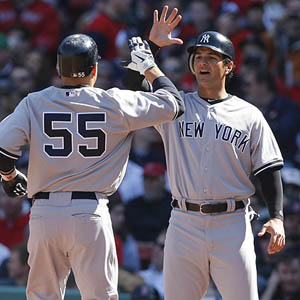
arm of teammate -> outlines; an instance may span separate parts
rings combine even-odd
[[[16,160],[11,158],[4,154],[3,155],[4,150],[0,148],[0,170],[2,185],[4,190],[9,197],[22,197],[26,195],[27,193],[27,179],[25,175],[15,168],[15,162]]]
[[[149,41],[149,45],[154,57],[156,57],[159,51],[160,47],[176,44],[183,44],[183,40],[176,38],[172,38],[172,32],[176,27],[182,19],[182,15],[177,15],[179,9],[174,8],[168,18],[166,18],[168,10],[168,6],[164,6],[160,19],[158,19],[158,11],[156,10],[154,11],[153,20],[153,24],[150,32]],[[146,91],[152,91],[152,88],[148,81],[145,78],[145,77],[136,72],[132,70],[128,69],[126,75],[123,82],[124,86],[128,89],[136,91],[139,90]]]
[[[261,184],[262,191],[270,216],[270,220],[263,225],[262,228],[258,234],[258,236],[262,236],[266,233],[269,233],[271,235],[268,247],[268,253],[271,254],[281,251],[285,244],[285,234],[283,222],[283,191],[280,170],[273,168],[274,169],[267,170],[257,175],[257,177]]]
[[[133,37],[128,41],[131,56],[131,60],[126,67],[136,71],[145,76],[146,80],[152,85],[154,91],[161,89],[167,90],[171,94],[173,95],[177,103],[177,113],[174,118],[178,118],[184,111],[184,103],[177,89],[171,81],[164,74],[159,68],[156,64],[148,43],[144,41],[139,37]]]

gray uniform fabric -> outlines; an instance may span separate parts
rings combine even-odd
[[[110,217],[107,206],[107,196],[113,194],[121,183],[126,169],[131,143],[133,130],[154,125],[173,120],[177,116],[179,109],[177,101],[173,95],[165,89],[159,89],[153,93],[135,92],[114,88],[106,91],[90,87],[68,89],[52,87],[30,94],[19,103],[14,112],[0,123],[0,142],[1,154],[16,160],[22,153],[22,146],[30,143],[30,152],[28,172],[28,196],[34,198],[30,220],[30,234],[28,244],[30,270],[26,294],[28,300],[39,300],[44,299],[63,300],[66,281],[71,267],[74,273],[82,298],[86,300],[118,300],[117,286],[118,266],[114,239]]]
[[[255,262],[256,258],[253,243],[253,235],[250,222],[252,216],[249,197],[254,194],[255,189],[249,178],[251,174],[256,175],[269,168],[280,167],[284,164],[278,145],[267,123],[259,110],[252,105],[239,98],[232,96],[220,102],[212,104],[199,97],[197,92],[191,93],[181,93],[186,107],[185,114],[174,121],[156,126],[161,135],[164,142],[170,186],[173,197],[178,201],[178,207],[172,210],[169,226],[166,237],[164,257],[164,268],[165,300],[199,300],[205,295],[209,282],[210,273],[224,300],[258,300],[256,267]],[[230,209],[226,213],[206,214],[187,210],[186,202],[198,203],[209,202],[226,202]],[[234,210],[234,200],[239,200],[245,202],[245,208]]]
[[[39,191],[75,191],[80,187],[80,191],[96,191],[108,195],[115,192],[123,178],[127,163],[132,138],[131,131],[171,120],[176,116],[178,109],[177,103],[172,95],[167,91],[162,89],[158,90],[154,94],[142,92],[135,92],[114,88],[107,91],[88,87],[73,89],[65,89],[50,87],[42,91],[30,94],[22,100],[13,113],[1,122],[0,131],[0,147],[18,158],[21,154],[20,146],[30,143],[31,147],[30,152],[28,175],[30,179],[28,183],[28,196],[31,197]]]

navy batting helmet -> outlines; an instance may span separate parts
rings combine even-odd
[[[97,61],[99,60],[97,44],[95,42],[90,36],[83,34],[72,34],[74,35],[67,36],[61,43],[58,48],[57,55],[57,70],[59,75],[64,77],[79,78],[88,76],[91,72]]]
[[[201,46],[209,48],[213,50],[222,54],[228,58],[233,61],[234,59],[235,54],[234,47],[232,43],[227,37],[220,33],[215,31],[207,31],[199,35],[194,46],[189,47],[187,50],[189,53],[189,66],[190,70],[194,69],[192,67],[194,54],[197,48]]]

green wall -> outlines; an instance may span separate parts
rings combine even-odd
[[[4,286],[0,286],[0,300],[26,300],[25,289],[26,288],[18,287]],[[65,296],[64,300],[81,300],[78,290],[74,289],[68,289]],[[120,294],[119,296],[119,300],[130,300],[130,295],[128,294]]]

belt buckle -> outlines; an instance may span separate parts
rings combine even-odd
[[[206,213],[202,211],[202,206],[207,204],[211,204],[207,201],[203,202],[199,205],[200,210],[199,210],[202,215],[207,215],[210,213]]]

